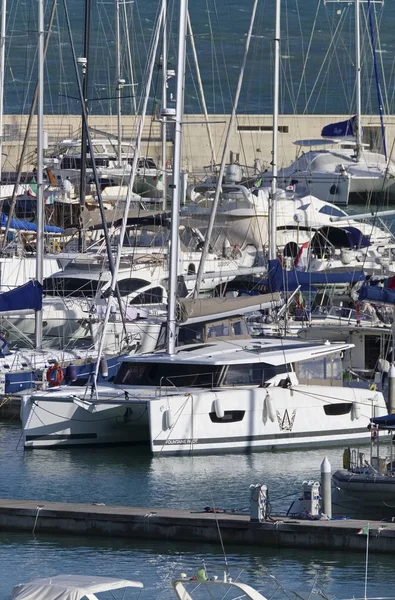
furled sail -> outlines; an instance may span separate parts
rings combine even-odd
[[[43,287],[36,281],[29,281],[29,282],[10,291],[0,294],[0,312],[12,312],[24,310],[41,310],[42,306]]]

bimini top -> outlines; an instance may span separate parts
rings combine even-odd
[[[90,600],[97,600],[94,594],[101,592],[131,587],[138,588],[143,588],[143,584],[137,581],[95,576],[69,575],[60,575],[48,578],[35,579],[29,583],[16,585],[12,594],[12,600],[80,600],[86,597]]]

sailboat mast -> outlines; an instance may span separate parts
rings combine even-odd
[[[171,232],[169,256],[168,308],[167,351],[169,355],[175,355],[176,337],[176,311],[177,289],[178,261],[179,231],[179,212],[181,185],[180,184],[181,162],[182,142],[182,125],[184,100],[186,37],[187,19],[188,0],[180,0],[177,72],[176,107],[174,141],[173,171],[172,194],[171,217]]]
[[[0,41],[0,183],[2,178],[2,160],[3,138],[3,119],[4,97],[4,90],[5,68],[5,43],[6,21],[6,10],[7,0],[2,0],[1,24]]]
[[[355,54],[356,80],[356,115],[357,119],[356,142],[356,155],[358,161],[362,150],[362,130],[361,115],[362,111],[361,104],[361,63],[360,40],[360,0],[355,0],[355,48],[356,56]]]
[[[82,63],[83,83],[82,81],[84,107],[82,107],[82,123],[84,120],[84,115],[88,115],[88,94],[89,80],[88,76],[90,41],[90,29],[91,7],[91,0],[85,0],[84,33],[84,54]],[[86,187],[86,172],[87,152],[88,148],[87,143],[87,137],[86,128],[82,125],[81,142],[81,162],[80,185],[80,206],[82,211],[85,205]],[[82,233],[82,238],[80,241],[81,250],[84,250],[85,241],[83,238],[83,231]]]
[[[43,175],[43,139],[44,83],[44,10],[43,0],[38,0],[38,90],[37,113],[37,210],[37,216],[36,221],[37,225],[36,248],[36,279],[39,284],[43,284],[44,237],[44,218]],[[42,344],[42,309],[35,312],[35,344],[36,348],[41,348]]]
[[[115,12],[116,20],[115,27],[116,61],[116,84],[117,106],[117,166],[120,167],[122,166],[122,103],[121,93],[123,85],[123,81],[121,79],[121,63],[120,40],[120,11],[119,0],[115,0]]]
[[[278,161],[278,124],[279,102],[280,66],[280,38],[281,0],[276,0],[275,30],[274,39],[274,85],[273,108],[273,124],[272,147],[272,174],[271,191],[269,205],[269,217],[268,221],[269,229],[269,260],[274,260],[277,255],[276,239],[277,235],[276,201],[277,193]]]
[[[166,210],[167,206],[167,173],[166,169],[167,155],[167,119],[166,115],[167,103],[167,69],[168,57],[167,34],[167,0],[162,0],[163,21],[162,22],[162,113],[161,136],[162,140],[161,155],[162,181],[162,187],[163,209]]]

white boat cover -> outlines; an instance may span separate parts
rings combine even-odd
[[[106,577],[94,576],[72,575],[60,575],[50,578],[42,578],[33,580],[29,583],[16,585],[11,596],[13,600],[79,600],[85,597],[92,598],[96,598],[92,594],[106,591],[131,587],[138,588],[143,588],[143,584],[137,581],[126,580]]]

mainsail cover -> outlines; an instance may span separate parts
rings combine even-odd
[[[272,293],[282,291],[291,291],[295,290],[300,286],[301,291],[311,290],[311,286],[318,285],[322,286],[328,284],[350,284],[365,280],[365,274],[361,271],[335,273],[327,272],[311,272],[289,271],[283,270],[279,259],[269,260],[268,273],[268,288]]]
[[[357,126],[358,124],[357,120],[357,116],[354,116],[349,119],[344,121],[331,124],[326,126],[322,129],[321,136],[326,138],[349,137],[356,137]]]
[[[41,310],[42,304],[43,288],[38,281],[31,281],[10,291],[0,294],[0,312],[12,312],[23,310]]]

